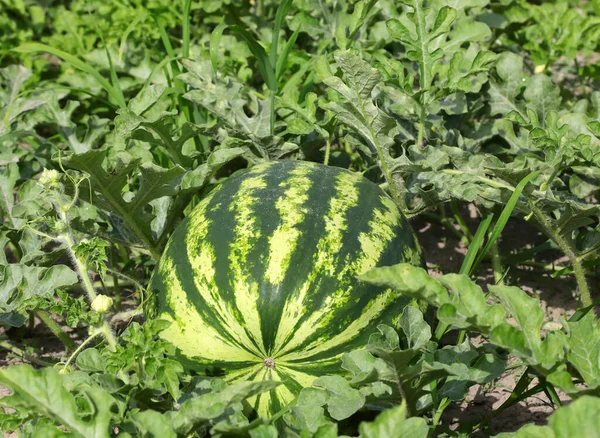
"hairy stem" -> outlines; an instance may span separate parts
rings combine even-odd
[[[420,115],[419,128],[418,133],[417,146],[421,149],[423,148],[424,128],[425,119],[426,113],[424,104],[421,103],[420,106],[421,106]]]
[[[49,314],[42,310],[37,310],[36,312],[37,316],[41,319],[57,338],[64,344],[68,351],[71,351],[76,348],[76,346],[72,339],[71,339],[51,317]]]
[[[585,276],[585,271],[580,259],[577,256],[575,248],[558,232],[553,228],[551,221],[534,203],[530,201],[529,205],[533,213],[536,220],[546,234],[548,236],[559,246],[562,251],[569,259],[573,267],[573,269],[577,283],[581,296],[582,302],[585,307],[592,305],[592,301],[590,291]]]
[[[453,213],[455,219],[460,228],[464,235],[467,241],[467,245],[473,238],[473,237],[458,207],[456,201],[452,200],[450,203],[451,209]]]
[[[113,285],[115,301],[115,308],[118,312],[122,309],[121,296],[120,291],[120,287],[118,279],[118,274],[117,276],[114,269],[112,273],[113,281]],[[111,247],[111,263],[113,267],[116,267],[116,262],[117,256],[114,244]]]
[[[372,123],[368,122],[369,133],[373,142],[378,155],[379,160],[381,163],[381,169],[387,182],[388,182],[390,193],[392,198],[402,211],[406,211],[407,207],[404,198],[400,196],[400,193],[392,177],[392,174],[387,162],[384,152],[376,133],[373,128]],[[355,91],[362,116],[368,121],[370,119],[365,116],[367,113],[359,91],[355,86]]]
[[[51,363],[40,359],[28,354],[23,350],[11,344],[7,341],[0,341],[0,348],[6,349],[6,350],[10,351],[16,355],[21,357],[23,359],[40,366],[47,367],[53,367],[55,363]]]
[[[72,234],[68,217],[65,209],[61,207],[58,209],[60,218],[66,224],[67,229],[61,236],[67,247],[67,251],[73,263],[73,264],[91,303],[94,301],[97,296],[88,273],[88,268],[75,254],[73,250],[75,243]],[[101,327],[111,350],[115,351],[117,342],[115,337],[108,325],[107,321],[103,318]]]
[[[63,367],[63,370],[66,371],[68,367],[71,362],[83,349],[89,342],[97,336],[101,334],[101,332],[96,332],[91,335],[80,344],[77,348],[71,355],[66,362]]]

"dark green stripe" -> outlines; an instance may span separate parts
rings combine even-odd
[[[187,227],[183,226],[178,228],[171,238],[172,242],[167,251],[163,256],[172,260],[175,267],[175,274],[179,280],[184,291],[200,317],[209,325],[215,328],[223,338],[240,348],[249,351],[246,347],[241,344],[228,330],[224,322],[224,318],[212,307],[207,304],[197,288],[194,280],[193,269],[187,255],[188,253],[187,242],[191,242],[186,233]],[[173,309],[169,307],[167,302],[161,304],[161,309],[167,309],[168,313],[175,319],[178,318]]]
[[[356,186],[359,191],[359,200],[357,205],[346,211],[346,223],[347,227],[343,237],[343,244],[337,256],[336,264],[338,268],[333,277],[321,276],[320,281],[316,287],[311,288],[312,298],[304,310],[304,315],[299,322],[298,326],[311,317],[313,313],[322,309],[325,299],[335,291],[353,286],[350,302],[336,307],[330,307],[326,313],[334,315],[331,323],[326,328],[318,329],[301,344],[289,352],[302,351],[311,343],[321,337],[328,339],[340,333],[354,321],[360,317],[368,303],[378,295],[384,292],[385,288],[363,283],[358,283],[353,276],[361,273],[348,274],[340,283],[336,277],[347,265],[349,261],[354,261],[361,257],[362,253],[359,237],[361,233],[369,233],[371,229],[369,223],[375,216],[376,209],[386,213],[387,209],[378,196],[373,196],[373,192],[384,196],[384,191],[370,181],[365,180]],[[406,234],[412,241],[412,234],[410,228],[404,229],[396,226],[396,231],[402,235],[393,240],[383,253],[388,255],[385,259],[380,257],[379,266],[382,261],[391,264],[395,264],[405,261],[403,255],[404,251],[402,246],[396,246],[397,240],[406,240]],[[331,354],[335,355],[352,345],[360,344],[364,340],[365,336],[361,336],[356,340],[341,345],[334,350],[320,354],[314,358],[326,357]],[[390,306],[399,314],[408,300],[399,300],[398,304]],[[364,214],[370,212],[369,217]]]
[[[321,207],[328,204],[333,192],[335,184],[335,172],[323,172],[319,171],[311,174],[312,185],[307,192],[311,207],[307,212],[305,219],[298,227],[302,233],[297,243],[296,249],[291,256],[289,270],[278,289],[269,284],[263,284],[262,288],[265,298],[259,301],[259,311],[263,325],[263,336],[268,353],[271,353],[285,304],[292,293],[298,292],[306,280],[306,275],[312,271],[317,248],[317,244],[321,237],[325,226],[325,213]],[[289,171],[295,168],[290,166]]]

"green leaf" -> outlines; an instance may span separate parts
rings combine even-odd
[[[92,372],[103,372],[106,368],[106,363],[104,358],[97,349],[93,348],[88,348],[83,351],[78,355],[76,359],[76,363],[79,369],[83,371]]]
[[[493,218],[493,213],[490,213],[483,218],[478,227],[469,245],[467,253],[459,271],[459,274],[467,275],[471,274],[473,265],[475,261],[477,254],[483,245],[486,233]]]
[[[8,218],[14,228],[16,227],[16,223],[12,216],[12,212],[14,204],[14,195],[13,191],[16,183],[20,177],[19,168],[16,163],[10,163],[6,166],[0,167],[0,215],[4,218]]]
[[[588,436],[596,436],[600,435],[600,424],[597,420],[600,413],[600,398],[588,396],[583,396],[567,406],[563,406],[557,410],[549,417],[547,426],[542,426],[528,425],[513,433],[503,433],[495,436],[499,438],[544,438],[548,437],[565,438],[579,438],[583,430]]]
[[[302,389],[299,395],[296,403],[292,407],[293,417],[295,421],[294,426],[298,429],[306,429],[310,432],[317,432],[318,429],[328,423],[325,417],[325,411],[323,407],[329,398],[327,391],[310,387]]]
[[[219,149],[213,152],[209,157],[206,162],[202,164],[195,169],[186,173],[181,180],[180,187],[182,192],[193,190],[197,190],[205,186],[220,168],[232,160],[243,155],[246,152],[241,148],[232,148],[230,149]]]
[[[515,188],[514,191],[503,209],[501,214],[497,221],[483,250],[479,253],[478,257],[473,266],[472,270],[476,271],[482,260],[490,249],[494,242],[498,239],[512,214],[517,204],[522,193],[529,182],[539,175],[540,171],[533,171],[523,178]]]
[[[399,323],[406,337],[408,345],[408,348],[418,349],[424,346],[431,338],[431,327],[423,320],[423,314],[417,308],[410,306],[406,306],[400,318]]]
[[[577,321],[569,321],[565,323],[568,331],[568,345],[567,358],[575,367],[582,377],[585,383],[591,387],[600,385],[600,325],[597,319],[590,312]]]
[[[451,302],[446,289],[438,282],[430,277],[424,269],[407,264],[399,264],[389,267],[375,268],[358,277],[363,281],[381,286],[390,287],[402,293],[411,295],[412,297],[423,299],[435,306],[439,307],[444,304]]]
[[[128,109],[137,115],[141,115],[147,111],[158,102],[160,98],[164,95],[167,88],[165,84],[151,84],[141,89],[136,96],[130,99],[127,105]]]
[[[467,339],[462,344],[444,347],[444,348],[435,352],[435,361],[428,362],[423,365],[426,369],[446,371],[449,375],[445,380],[444,384],[440,387],[438,396],[442,398],[445,397],[457,401],[463,399],[466,395],[469,387],[475,383],[484,384],[492,381],[503,373],[505,369],[503,360],[491,354],[480,355],[473,347]]]
[[[138,430],[138,435],[142,438],[178,438],[177,434],[173,429],[169,421],[168,417],[158,412],[150,410],[148,410],[141,412],[133,412],[130,414],[130,418]]]
[[[326,403],[329,414],[332,418],[338,421],[345,419],[349,417],[360,409],[365,404],[365,397],[359,390],[352,388],[347,380],[340,376],[324,376],[317,379],[313,382],[314,387],[325,389],[329,396]]]
[[[169,415],[174,429],[178,434],[187,435],[195,429],[205,423],[222,415],[225,411],[235,403],[239,403],[246,399],[271,390],[277,387],[282,382],[268,381],[258,382],[239,382],[228,386],[220,392],[213,392],[201,395],[184,402],[178,411],[171,411]]]
[[[35,370],[30,365],[19,365],[0,370],[0,382],[10,388],[14,394],[0,399],[0,404],[8,407],[29,409],[41,416],[49,418],[66,427],[76,436],[84,438],[110,438],[110,425],[112,416],[111,408],[115,401],[110,395],[96,388],[88,388],[81,391],[84,398],[79,401],[63,387],[63,380],[56,369],[50,368]],[[84,413],[80,410],[82,406],[86,406]]]
[[[337,43],[342,50],[350,49],[355,41],[355,37],[367,20],[369,14],[377,2],[376,0],[360,0],[354,4],[354,10],[350,16],[345,16],[341,14],[339,21],[343,24],[336,28],[335,36]]]
[[[493,115],[500,114],[505,115],[513,111],[519,112],[523,111],[517,103],[517,98],[525,84],[525,76],[523,72],[523,58],[511,52],[504,52],[498,56],[495,67],[499,80],[494,79],[490,79],[490,86],[489,90],[491,114]]]
[[[435,61],[441,58],[443,51],[438,47],[432,47],[432,43],[435,39],[448,32],[456,17],[456,10],[447,6],[440,8],[437,12],[429,8],[425,8],[423,0],[403,0],[402,3],[412,8],[412,12],[405,13],[400,19],[392,19],[387,21],[387,27],[393,38],[398,40],[407,47],[407,57],[418,64],[420,71],[420,90],[429,90],[433,80],[433,66]],[[428,25],[428,18],[435,14],[435,19],[429,19],[432,24]]]
[[[367,380],[372,376],[376,375],[377,371],[382,372],[384,371],[385,365],[382,360],[376,358],[366,350],[362,349],[363,350],[357,350],[347,353],[342,356],[342,367],[352,374],[352,383],[361,382]]]
[[[428,436],[429,428],[425,420],[417,417],[407,418],[406,405],[404,402],[402,405],[389,409],[378,415],[374,422],[364,422],[359,425],[360,438],[425,438]]]
[[[389,350],[395,350],[400,349],[400,343],[398,334],[395,329],[389,326],[381,324],[376,327],[379,333],[375,333],[370,336],[368,345]]]
[[[19,124],[22,115],[43,106],[46,102],[43,97],[35,95],[21,96],[22,89],[25,83],[32,75],[32,71],[22,66],[10,65],[5,68],[0,68],[0,76],[3,80],[3,87],[0,87],[0,144],[12,136],[18,137],[21,134],[28,136],[32,134],[26,131],[31,127],[27,124]]]
[[[213,70],[215,80],[216,79],[218,70],[217,65],[218,65],[219,47],[223,31],[229,26],[223,22],[218,25],[214,29],[211,34],[209,48],[212,68]]]
[[[552,81],[548,76],[539,74],[531,77],[527,83],[527,85],[523,95],[527,103],[527,106],[535,110],[540,121],[545,121],[549,111],[558,109],[561,103],[560,88],[554,85]]]
[[[275,73],[275,64],[272,65],[270,60],[265,50],[249,31],[242,27],[237,25],[227,27],[231,32],[240,36],[244,39],[253,55],[257,58],[259,69],[264,80],[270,91],[277,91],[277,81]]]
[[[63,105],[60,104],[59,99],[54,91],[46,92],[41,95],[47,103],[42,110],[48,119],[50,123],[55,123],[59,131],[66,141],[72,152],[77,153],[82,153],[91,150],[101,139],[106,133],[109,120],[100,118],[94,115],[90,116],[87,122],[87,130],[81,141],[77,133],[82,130],[72,120],[74,111],[77,110],[80,104],[76,101],[68,101]]]
[[[324,83],[340,94],[346,101],[322,103],[321,107],[334,113],[340,121],[352,128],[366,143],[368,147],[363,147],[363,151],[370,156],[376,156],[381,153],[388,154],[386,160],[390,157],[388,150],[394,143],[394,137],[398,132],[396,122],[375,105],[372,99],[371,94],[376,86],[381,82],[381,73],[358,56],[349,51],[345,51],[334,54],[336,62],[343,72],[347,82],[336,76],[331,76],[324,79]]]
[[[277,59],[278,55],[278,46],[281,27],[286,17],[288,11],[292,3],[292,0],[282,0],[278,5],[275,19],[273,29],[272,42],[270,52],[270,63],[271,69],[277,73],[276,68],[278,61]],[[276,87],[275,89],[271,89],[272,91],[276,91]],[[275,79],[275,87],[276,85],[276,77]]]
[[[564,358],[564,341],[554,336],[548,336],[542,341],[541,330],[544,319],[544,313],[537,299],[530,297],[522,290],[513,286],[497,286],[489,285],[489,289],[492,294],[501,300],[502,304],[516,321],[517,328],[511,326],[506,323],[501,324],[491,331],[490,340],[498,345],[511,349],[519,356],[532,365],[539,364],[549,369]]]
[[[249,431],[251,438],[278,438],[278,433],[276,427],[272,425],[261,425]]]
[[[74,66],[76,68],[83,71],[93,77],[98,83],[120,107],[124,108],[126,105],[122,95],[106,80],[102,74],[87,63],[72,55],[59,49],[40,43],[25,43],[13,49],[15,51],[21,53],[34,53],[43,52],[48,53],[60,58]]]
[[[271,99],[264,99],[253,94],[248,94],[243,91],[243,85],[234,79],[228,78],[227,83],[220,81],[216,83],[211,82],[210,66],[209,62],[182,60],[189,72],[178,76],[182,81],[190,85],[191,91],[187,92],[183,97],[201,106],[218,117],[220,125],[213,127],[201,126],[202,129],[214,129],[214,134],[207,132],[206,135],[219,136],[219,140],[227,147],[239,147],[243,145],[252,149],[258,149],[258,155],[263,159],[276,159],[298,148],[298,145],[292,144],[277,136],[273,136],[270,129],[271,111]],[[221,139],[223,132],[222,126],[230,137],[230,143]]]
[[[154,236],[151,227],[152,215],[144,210],[147,203],[164,196],[171,196],[176,194],[176,181],[186,171],[178,165],[167,170],[151,163],[138,164],[136,160],[118,169],[107,172],[102,165],[106,157],[106,150],[93,150],[80,154],[73,154],[63,159],[63,163],[67,166],[89,174],[92,189],[95,193],[94,197],[87,200],[109,212],[113,212],[125,221],[130,230],[153,255],[158,259],[158,250],[155,243],[159,236]],[[126,201],[123,196],[128,183],[130,172],[135,170],[139,171],[139,189]],[[81,190],[82,196],[86,195],[86,190]]]
[[[484,334],[489,334],[491,329],[505,320],[505,314],[501,307],[497,305],[489,305],[481,288],[465,275],[459,274],[448,274],[436,279],[451,292],[451,302],[443,305],[439,308],[438,316],[444,323],[462,328],[476,327]]]
[[[49,268],[36,267],[19,264],[9,264],[0,269],[0,313],[21,312],[27,309],[29,304],[37,305],[37,299],[52,297],[56,289],[74,284],[78,282],[77,275],[71,269],[64,265],[56,265]]]

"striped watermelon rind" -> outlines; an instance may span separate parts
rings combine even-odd
[[[379,323],[393,323],[408,301],[395,291],[359,282],[356,277],[374,267],[405,262],[423,266],[423,257],[414,232],[391,199],[375,184],[348,170],[301,161],[278,161],[259,165],[237,173],[215,188],[192,212],[172,235],[151,279],[148,315],[173,322],[161,335],[177,346],[180,359],[185,366],[209,374],[224,370],[227,381],[275,379],[284,382],[280,387],[251,400],[259,414],[269,416],[294,399],[301,388],[308,386],[320,375],[341,373],[341,355],[365,345]]]

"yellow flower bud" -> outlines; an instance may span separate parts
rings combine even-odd
[[[39,183],[46,188],[57,188],[59,184],[60,180],[60,173],[55,170],[44,169],[39,178]]]
[[[96,312],[101,314],[105,313],[112,307],[113,303],[113,299],[105,295],[99,294],[94,300],[91,305],[92,310]]]

